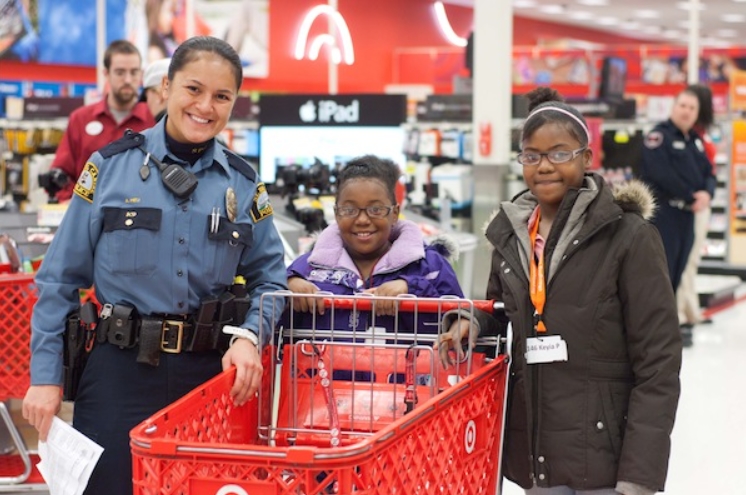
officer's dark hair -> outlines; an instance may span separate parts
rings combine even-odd
[[[105,51],[103,61],[105,69],[110,70],[111,60],[114,54],[137,54],[141,59],[141,54],[135,45],[126,40],[116,40],[109,44]]]
[[[693,94],[699,101],[699,109],[697,121],[695,123],[695,127],[697,127],[706,130],[714,123],[713,97],[711,89],[707,86],[700,84],[691,84],[683,92]]]
[[[179,45],[172,57],[168,72],[168,77],[169,81],[173,81],[175,74],[181,70],[185,65],[198,59],[200,52],[210,52],[218,55],[230,63],[233,71],[236,82],[236,89],[240,89],[243,79],[243,73],[241,61],[239,56],[233,48],[226,42],[217,38],[208,36],[196,36],[188,39]]]
[[[387,190],[393,205],[396,204],[395,188],[401,174],[399,168],[392,160],[380,158],[374,155],[366,155],[350,160],[339,173],[338,180],[337,198],[348,181],[355,179],[373,179],[378,180],[383,183]]]
[[[528,110],[529,114],[525,121],[522,129],[520,141],[521,143],[530,138],[541,127],[549,123],[556,123],[564,127],[583,147],[588,146],[589,140],[587,129],[587,124],[579,111],[564,102],[564,98],[554,89],[547,87],[538,87],[523,96],[529,100]],[[537,111],[545,107],[555,108],[559,110],[550,109]],[[571,116],[562,112],[569,112]]]

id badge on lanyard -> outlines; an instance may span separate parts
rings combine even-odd
[[[533,254],[540,222],[540,213],[536,219],[530,230],[530,236],[532,252],[529,265],[530,291],[530,296],[534,309],[534,326],[537,336],[527,338],[525,357],[527,364],[545,363],[568,360],[567,343],[558,335],[547,335],[547,329],[543,319],[543,313],[546,300],[546,287],[544,257],[543,249],[538,258]]]

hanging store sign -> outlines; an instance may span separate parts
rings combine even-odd
[[[349,29],[345,20],[339,12],[331,6],[322,4],[314,7],[305,15],[298,32],[295,49],[295,59],[300,60],[307,58],[311,60],[316,60],[322,47],[327,44],[333,62],[339,64],[343,62],[348,65],[352,65],[355,60],[353,43]],[[337,37],[328,32],[320,34],[309,40],[309,34],[312,26],[318,18],[326,18],[329,25],[328,31],[333,31]]]
[[[262,95],[260,102],[260,126],[397,126],[406,121],[406,95],[353,94],[339,95],[300,94],[302,95]]]

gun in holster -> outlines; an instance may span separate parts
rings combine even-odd
[[[79,312],[70,314],[67,318],[63,338],[64,347],[63,354],[63,401],[74,401],[77,395],[79,383],[88,358],[88,354],[94,341],[94,333],[95,325],[98,319],[95,304],[88,302],[81,307]]]

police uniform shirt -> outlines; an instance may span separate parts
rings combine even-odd
[[[187,169],[195,174],[200,183],[188,199],[180,199],[165,188],[154,160],[149,161],[147,174],[140,173],[146,154],[138,145],[164,163],[179,162],[165,147],[165,119],[141,134],[130,134],[93,154],[77,182],[72,200],[36,278],[40,295],[32,319],[32,350],[31,373],[32,385],[60,384],[62,380],[62,333],[67,315],[79,307],[79,289],[95,285],[97,297],[101,303],[125,303],[133,306],[142,314],[184,314],[196,311],[202,297],[224,292],[237,274],[244,276],[251,299],[251,308],[242,327],[259,331],[260,294],[286,288],[283,245],[272,219],[272,210],[265,188],[249,165],[217,142]],[[280,316],[283,302],[267,297],[263,314],[265,329]],[[236,215],[233,223],[227,218],[226,199],[228,189],[235,191]],[[221,213],[215,229],[211,214],[215,208]]]
[[[669,120],[659,124],[645,136],[640,171],[640,178],[653,187],[656,197],[659,201],[682,200],[688,205],[694,202],[694,192],[702,190],[708,191],[713,197],[716,183],[712,170],[712,166],[706,156],[704,145],[698,135],[692,130],[685,135]]]

